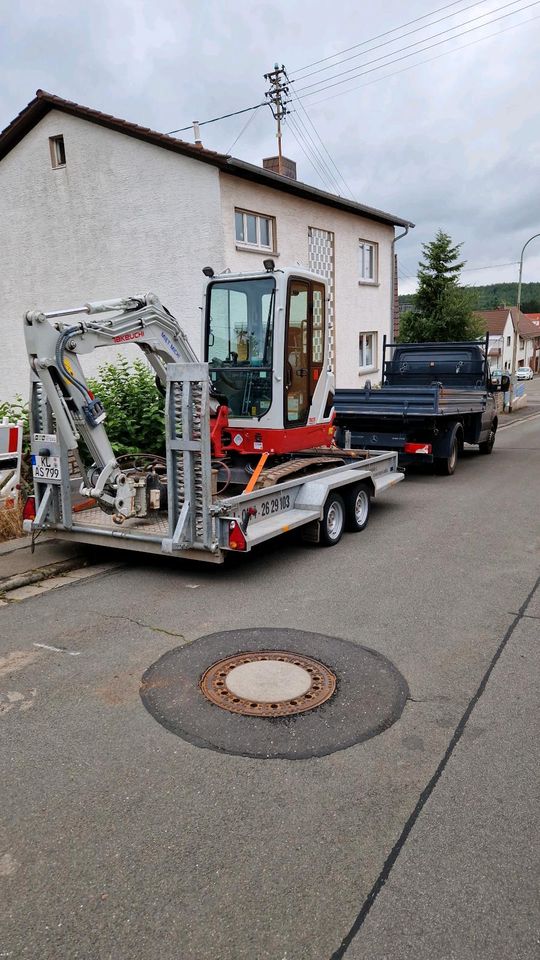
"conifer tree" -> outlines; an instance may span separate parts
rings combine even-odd
[[[472,291],[459,286],[459,276],[465,262],[459,259],[462,244],[453,245],[449,235],[439,230],[432,242],[423,245],[424,260],[419,264],[418,277],[418,290],[415,297],[415,309],[403,314],[400,319],[399,341],[404,342],[438,342],[468,340],[482,336],[481,326],[473,313],[474,297]]]

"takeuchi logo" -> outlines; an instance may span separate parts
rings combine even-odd
[[[130,341],[138,339],[144,336],[144,329],[135,331],[113,337],[113,342],[117,343]]]

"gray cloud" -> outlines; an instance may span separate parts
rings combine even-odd
[[[415,273],[421,243],[429,241],[440,226],[463,244],[463,257],[474,267],[518,259],[523,241],[540,230],[538,187],[540,140],[536,104],[539,19],[476,44],[478,38],[540,14],[539,6],[430,51],[307,98],[303,102],[344,177],[359,200],[415,221],[418,227],[399,246],[403,274]],[[332,7],[317,0],[251,0],[204,0],[198,3],[173,0],[93,0],[92,5],[56,0],[44,4],[29,0],[16,7],[3,0],[1,48],[4,80],[0,92],[0,125],[5,126],[33,96],[37,87],[164,132],[263,100],[265,86],[262,76],[277,61],[285,63],[292,77],[297,69],[443,6],[433,0],[413,0],[405,7],[397,0],[375,6],[344,0]],[[234,149],[234,154],[255,163],[275,150],[274,127],[269,110],[258,111]],[[500,0],[484,0],[460,15],[458,10],[470,5],[463,0],[452,20],[296,84],[296,88],[391,51],[424,36],[500,7]],[[205,146],[226,152],[249,118],[245,115],[202,127]],[[301,178],[321,186],[319,178],[286,127],[285,152],[297,159]],[[516,279],[517,267],[466,273],[469,283]],[[540,277],[540,245],[528,248],[525,279]],[[408,69],[415,61],[438,56],[434,61]],[[296,122],[305,116],[294,102]],[[384,80],[378,77],[402,69],[400,73]],[[519,0],[516,10],[531,0]]]

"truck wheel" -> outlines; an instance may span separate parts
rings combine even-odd
[[[494,446],[495,440],[496,431],[492,426],[487,440],[480,443],[479,446],[479,450],[481,454],[487,455],[491,454]]]
[[[451,440],[450,449],[449,453],[447,457],[437,458],[435,461],[435,469],[438,475],[450,476],[454,474],[456,469],[460,446],[460,430],[455,430]]]
[[[368,523],[371,503],[370,498],[371,491],[366,483],[359,483],[346,490],[344,494],[346,529],[352,532],[360,532],[365,529]]]
[[[339,542],[344,531],[345,523],[345,507],[343,499],[341,495],[337,493],[331,492],[327,498],[324,509],[323,517],[320,523],[320,544],[323,546],[333,546]]]

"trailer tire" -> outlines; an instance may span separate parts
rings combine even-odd
[[[371,502],[371,491],[367,483],[358,483],[345,491],[344,496],[346,529],[351,532],[361,532],[368,525]]]
[[[343,498],[339,493],[330,492],[325,503],[322,520],[320,522],[320,545],[327,547],[336,545],[340,540],[343,534],[345,527],[345,506]]]
[[[451,438],[448,456],[435,459],[435,469],[437,474],[445,476],[450,476],[454,474],[456,469],[458,457],[463,444],[462,429],[458,425],[454,430]]]

